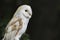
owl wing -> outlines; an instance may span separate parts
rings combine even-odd
[[[7,27],[12,25],[19,19],[17,17],[13,16],[13,17],[9,23],[8,23]]]
[[[22,23],[23,24],[21,17],[20,19],[16,17],[13,17],[9,23],[8,24],[5,30],[5,32],[4,39],[8,39],[7,40],[11,39],[17,35],[19,31],[22,27]],[[9,29],[10,28],[12,29]],[[8,31],[9,30],[11,31]]]
[[[9,27],[11,27],[13,32],[13,30],[16,30],[21,29],[23,22],[22,23],[22,18],[13,17],[9,23],[8,24],[6,28],[6,32],[8,28],[9,30]]]

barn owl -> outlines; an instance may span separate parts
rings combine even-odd
[[[8,24],[5,29],[5,33],[3,39],[1,40],[19,40],[23,34],[23,32],[24,34],[27,28],[28,23],[32,15],[32,10],[30,6],[28,5],[23,5],[19,7],[18,8],[12,18]]]

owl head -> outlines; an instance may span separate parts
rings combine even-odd
[[[20,16],[20,17],[23,16],[26,18],[30,19],[32,15],[32,10],[30,6],[28,5],[23,5],[19,7],[16,12],[15,15]]]

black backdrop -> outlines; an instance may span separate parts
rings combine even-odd
[[[4,33],[1,31],[4,30],[4,29],[7,24],[9,20],[10,20],[13,14],[16,10],[19,5],[26,4],[31,5],[33,13],[33,15],[29,23],[28,27],[27,32],[30,36],[31,40],[59,40],[60,38],[59,39],[60,35],[60,0],[8,0],[10,1],[6,0],[1,0],[0,3],[0,23],[4,23],[2,24],[0,24],[0,31],[1,29],[0,34]],[[8,21],[4,20],[7,19]],[[4,28],[2,27],[3,25],[4,27]],[[0,37],[0,39],[1,39],[1,38]]]

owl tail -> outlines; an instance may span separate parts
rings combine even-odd
[[[5,40],[5,38],[1,39],[4,40]]]
[[[6,40],[5,37],[5,35],[2,40]]]

